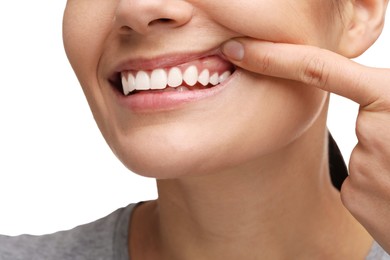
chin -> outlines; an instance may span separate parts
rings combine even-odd
[[[264,158],[269,158],[269,154],[276,154],[285,148],[303,133],[303,129],[297,125],[294,132],[287,129],[282,129],[273,133],[259,131],[255,139],[245,137],[249,135],[243,133],[239,138],[233,135],[229,137],[221,138],[215,135],[211,135],[200,138],[191,137],[185,142],[178,138],[171,135],[159,135],[159,139],[165,141],[157,142],[150,141],[150,135],[145,134],[142,138],[123,138],[121,142],[116,142],[114,152],[121,162],[131,171],[141,176],[159,179],[173,179],[197,176],[202,176],[229,172],[233,169],[239,169],[248,165],[255,164],[259,166],[265,162]]]
[[[179,178],[187,176],[195,176],[207,173],[208,172],[212,172],[214,167],[205,166],[206,155],[205,155],[198,151],[183,152],[179,152],[176,150],[164,149],[160,149],[160,152],[157,152],[158,148],[152,151],[143,148],[135,150],[127,150],[122,153],[116,154],[120,161],[131,171],[141,176],[159,179],[170,179]]]

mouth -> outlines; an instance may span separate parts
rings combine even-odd
[[[236,69],[234,65],[218,55],[212,55],[194,60],[174,66],[160,67],[147,70],[145,69],[137,70],[130,68],[126,68],[114,74],[109,80],[112,86],[124,96],[130,96],[144,94],[149,94],[171,92],[183,92],[208,89],[215,87],[227,80],[233,74]]]

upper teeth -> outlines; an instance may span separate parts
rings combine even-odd
[[[169,86],[170,87],[176,88],[180,86],[185,82],[189,86],[194,86],[198,81],[201,85],[205,86],[209,84],[216,85],[227,79],[232,73],[228,70],[221,73],[215,72],[211,74],[209,69],[203,69],[199,74],[198,69],[195,65],[192,65],[183,72],[179,67],[173,67],[167,70],[159,68],[149,72],[144,71],[132,72],[122,72],[121,76],[122,80],[123,92],[126,95],[135,90],[164,89]]]

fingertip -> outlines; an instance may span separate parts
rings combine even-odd
[[[243,44],[238,41],[234,40],[229,40],[223,44],[221,49],[223,54],[228,58],[235,61],[242,61],[244,57],[245,53]]]

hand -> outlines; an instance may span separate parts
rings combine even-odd
[[[356,124],[356,132],[358,143],[351,155],[349,166],[350,174],[343,184],[341,191],[341,197],[345,206],[354,216],[370,233],[373,237],[386,251],[390,253],[390,70],[365,67],[333,52],[315,47],[259,41],[254,39],[240,38],[226,43],[223,47],[223,52],[228,59],[238,66],[250,71],[261,74],[298,81],[308,85],[346,97],[360,104],[359,112]]]

